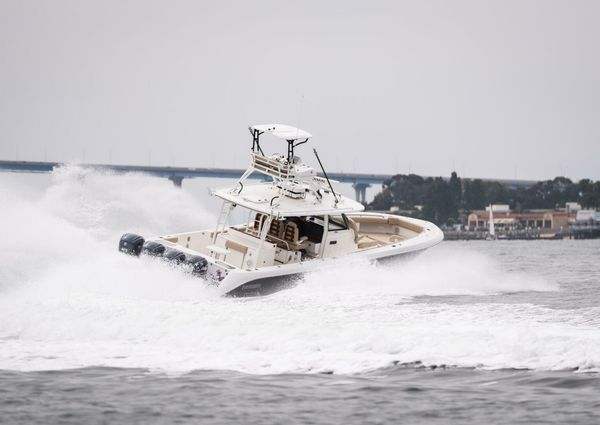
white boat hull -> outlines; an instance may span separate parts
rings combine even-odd
[[[330,267],[334,261],[339,261],[339,258],[331,257],[332,258],[315,259],[298,263],[279,265],[250,270],[232,269],[222,281],[218,282],[220,291],[223,295],[234,296],[245,296],[266,295],[293,286],[300,280],[304,274],[317,271],[326,267]],[[443,232],[432,223],[421,220],[403,217],[403,219],[411,221],[425,228],[424,232],[414,238],[387,246],[364,250],[345,255],[342,259],[350,261],[360,260],[375,261],[384,261],[417,254],[440,243],[443,239]]]
[[[443,233],[438,227],[429,222],[417,219],[386,214],[361,212],[361,217],[386,221],[387,219],[402,220],[408,226],[418,227],[421,231],[415,236],[402,240],[391,242],[385,245],[360,249],[338,256],[328,256],[320,258],[305,259],[301,261],[274,265],[243,269],[221,261],[216,257],[212,257],[177,243],[181,239],[189,239],[188,234],[171,235],[147,240],[167,249],[171,248],[190,257],[202,256],[206,261],[206,271],[203,276],[209,283],[218,287],[221,294],[225,296],[247,296],[266,295],[295,285],[305,274],[317,271],[326,267],[330,267],[341,260],[353,262],[360,261],[384,261],[406,256],[414,255],[434,246],[443,240]],[[205,233],[211,231],[201,231]]]

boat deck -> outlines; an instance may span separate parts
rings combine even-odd
[[[357,243],[358,249],[365,249],[379,247],[393,244],[408,239],[405,237],[400,235],[394,234],[370,233],[359,233]]]
[[[398,217],[380,216],[363,214],[363,215],[358,214],[356,215],[348,215],[349,223],[356,235],[355,242],[359,250],[375,248],[394,244],[411,238],[417,236],[424,229]]]

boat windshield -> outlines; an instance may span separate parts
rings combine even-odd
[[[345,224],[343,218],[335,216],[329,216],[328,231],[344,230],[348,228]],[[324,225],[324,217],[320,216],[312,216],[314,217],[309,217],[305,220],[320,225],[322,228]]]

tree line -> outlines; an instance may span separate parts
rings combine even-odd
[[[557,177],[551,180],[541,181],[527,188],[512,188],[496,181],[484,181],[480,179],[462,179],[453,171],[449,179],[428,177],[424,178],[416,174],[397,175],[384,182],[382,190],[367,207],[373,210],[388,210],[392,207],[396,207],[405,214],[429,220],[439,224],[451,224],[460,222],[459,217],[463,217],[471,211],[484,209],[488,204],[509,204],[511,209],[518,212],[534,209],[553,209],[565,206],[565,202],[578,202],[585,208],[596,209],[600,208],[600,181],[585,179],[575,182],[565,177]]]

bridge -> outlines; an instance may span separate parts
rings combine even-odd
[[[198,168],[130,165],[93,164],[77,164],[85,167],[102,169],[120,173],[137,172],[167,178],[173,182],[176,186],[181,187],[183,180],[187,178],[196,178],[201,177],[238,179],[243,173],[245,169],[221,168]],[[356,201],[366,202],[366,189],[372,185],[380,185],[391,178],[393,174],[375,174],[328,172],[328,177],[339,182],[352,184],[355,191]],[[55,168],[66,164],[58,162],[14,161],[0,160],[0,171],[11,172],[44,173],[50,173]],[[512,188],[521,187],[529,187],[538,182],[529,180],[491,179],[481,179],[485,181],[497,181]],[[254,172],[249,178],[264,179],[263,175]]]

